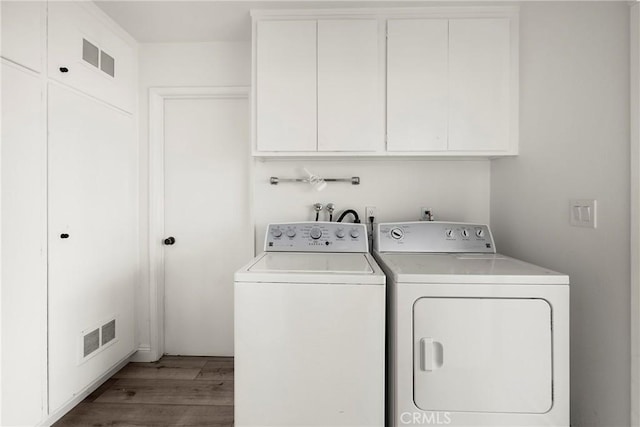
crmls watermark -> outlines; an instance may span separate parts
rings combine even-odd
[[[402,424],[417,425],[447,425],[451,424],[451,417],[449,412],[402,412],[400,418]]]

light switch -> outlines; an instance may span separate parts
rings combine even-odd
[[[573,226],[591,228],[596,228],[596,208],[597,204],[595,199],[570,199],[570,224]]]

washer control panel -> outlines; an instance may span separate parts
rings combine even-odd
[[[368,252],[368,242],[366,224],[328,222],[298,222],[296,223],[276,223],[268,225],[265,240],[265,252],[347,252],[364,253]]]
[[[487,225],[462,223],[421,221],[416,222],[382,223],[377,225],[376,248],[379,252],[409,252],[432,253],[496,253],[494,242],[490,229]]]

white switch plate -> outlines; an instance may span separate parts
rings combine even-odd
[[[596,228],[597,226],[597,201],[594,199],[570,199],[570,224],[577,227]]]

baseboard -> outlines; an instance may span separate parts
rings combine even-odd
[[[140,345],[136,351],[131,358],[131,362],[155,362],[159,360],[159,358],[153,350],[152,352],[151,345]]]
[[[69,402],[55,412],[51,414],[37,426],[50,426],[60,419],[72,409],[98,388],[128,363],[130,362],[132,356],[136,352],[134,350],[114,366],[113,368],[86,387]]]

